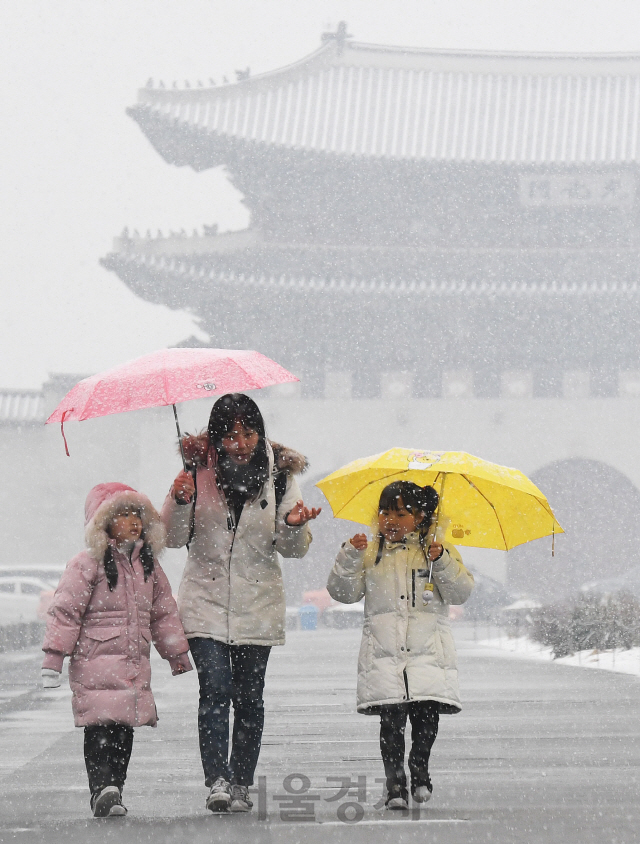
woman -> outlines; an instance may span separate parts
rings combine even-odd
[[[178,474],[162,509],[169,547],[188,547],[189,553],[178,596],[180,616],[200,678],[200,698],[198,722],[202,762],[209,794],[205,804],[210,811],[249,811],[253,806],[248,794],[259,755],[264,720],[263,699],[264,677],[271,646],[284,644],[285,596],[277,552],[288,558],[304,557],[312,539],[306,523],[321,512],[304,507],[295,475],[307,468],[304,456],[266,440],[263,417],[253,399],[241,394],[227,394],[215,402],[205,434],[184,438],[183,447],[192,471]],[[230,700],[234,707],[232,750],[228,759]]]

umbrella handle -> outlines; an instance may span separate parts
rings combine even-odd
[[[439,520],[441,507],[444,495],[444,490],[446,477],[446,473],[442,473],[442,478],[436,511],[433,529],[433,535],[431,541],[429,542],[429,546],[436,541]],[[430,560],[430,566],[428,580],[429,584],[432,580],[433,560]]]
[[[175,404],[172,404],[175,421],[177,430],[179,445],[183,466],[184,471],[187,472],[187,466],[183,447],[182,440],[182,436],[179,423],[176,406]]]

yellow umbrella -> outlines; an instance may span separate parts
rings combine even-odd
[[[412,449],[394,448],[383,453],[355,460],[316,483],[329,502],[335,517],[369,525],[376,522],[379,498],[383,488],[392,482],[401,480],[412,481],[420,486],[433,485],[441,497],[436,520],[446,526],[445,539],[459,545],[507,550],[531,540],[563,532],[545,496],[524,474],[515,469],[494,464],[464,452],[426,451]]]

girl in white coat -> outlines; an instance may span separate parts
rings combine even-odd
[[[437,734],[440,713],[460,712],[456,655],[448,618],[448,605],[464,603],[474,587],[473,576],[464,566],[455,546],[435,541],[426,547],[428,536],[438,501],[438,495],[432,487],[420,487],[408,481],[398,481],[387,486],[381,494],[378,512],[379,533],[376,541],[370,544],[364,534],[357,534],[342,546],[328,580],[328,591],[335,600],[352,604],[365,597],[364,627],[358,667],[357,709],[364,714],[380,714],[380,744],[386,779],[386,806],[391,809],[408,808],[408,790],[404,766],[406,721],[408,716],[412,726],[412,746],[409,758],[412,797],[417,804],[427,802],[433,792],[428,769],[429,755]]]

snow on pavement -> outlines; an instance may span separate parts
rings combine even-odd
[[[601,651],[591,649],[577,652],[574,654],[554,659],[552,648],[544,646],[526,636],[514,637],[502,636],[481,640],[477,643],[478,647],[505,651],[517,658],[548,662],[555,662],[556,664],[604,670],[640,676],[640,646],[625,650],[620,649]]]

